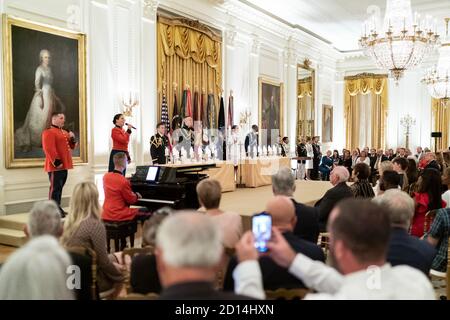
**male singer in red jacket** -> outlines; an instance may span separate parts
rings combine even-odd
[[[63,129],[65,122],[65,115],[61,112],[54,112],[51,117],[51,127],[43,131],[42,136],[42,143],[44,152],[46,157],[44,170],[48,173],[50,182],[49,199],[53,199],[58,205],[63,218],[66,214],[61,207],[62,190],[67,179],[68,170],[73,168],[72,157],[72,150],[76,147],[77,143],[73,132],[69,132]]]
[[[133,220],[137,215],[150,216],[151,214],[145,209],[130,208],[130,205],[135,204],[142,196],[138,193],[132,191],[130,182],[122,174],[126,168],[127,162],[127,157],[125,153],[119,152],[114,155],[113,158],[115,168],[113,172],[106,173],[103,178],[103,183],[105,198],[103,207],[102,218],[104,220],[120,222],[121,221],[126,221]]]

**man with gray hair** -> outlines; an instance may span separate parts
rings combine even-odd
[[[51,236],[58,239],[62,236],[63,230],[63,226],[59,208],[55,201],[51,200],[35,202],[29,214],[27,225],[23,228],[25,233],[28,238],[33,239],[44,236]],[[92,282],[91,263],[89,258],[73,252],[67,252],[72,260],[72,264],[79,267],[81,272],[80,283],[80,287],[72,289],[78,301],[79,300],[89,300],[93,299],[90,288]]]
[[[59,208],[56,203],[52,200],[45,200],[47,201],[36,202],[33,206],[29,214],[27,226],[26,224],[24,231],[28,238],[33,238],[38,236],[47,235],[51,235],[58,239],[62,235],[63,229]]]
[[[165,300],[199,300],[214,299],[218,300],[249,299],[232,293],[216,291],[213,286],[216,274],[221,262],[223,251],[221,231],[211,218],[193,211],[185,211],[169,217],[164,220],[157,232],[155,253],[158,273],[163,289],[160,299]]]
[[[326,228],[328,220],[329,215],[332,210],[337,203],[341,200],[345,198],[349,198],[353,197],[353,193],[351,189],[347,184],[349,177],[349,172],[345,167],[341,166],[337,166],[331,171],[330,176],[330,182],[334,187],[327,191],[325,194],[315,205],[318,211],[319,219],[319,227],[321,232],[326,232]]]
[[[291,199],[295,207],[295,213],[297,218],[297,222],[293,231],[296,236],[302,239],[315,243],[317,243],[319,232],[318,216],[316,208],[307,206],[303,204],[296,202],[293,195],[296,189],[295,180],[291,172],[290,168],[281,168],[276,174],[272,176],[272,188],[274,196],[285,196]]]
[[[431,245],[426,242],[408,234],[408,230],[415,210],[415,204],[413,199],[406,193],[397,189],[389,189],[380,196],[373,199],[374,202],[388,209],[391,225],[391,237],[388,250],[387,260],[392,266],[401,265],[407,265],[420,270],[428,275],[437,250]]]

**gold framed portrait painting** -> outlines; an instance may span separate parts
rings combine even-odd
[[[87,163],[86,93],[85,35],[61,29],[3,15],[3,52],[5,101],[4,105],[5,121],[4,129],[5,143],[5,160],[6,168],[19,168],[43,166],[45,155],[43,151],[41,137],[42,131],[51,125],[51,113],[56,112],[63,112],[66,117],[65,129],[73,132],[79,142],[72,155],[75,163]]]
[[[283,83],[278,82],[267,78],[259,77],[259,115],[260,143],[263,145],[273,145],[279,143],[278,138],[282,138],[284,133],[283,128]]]
[[[323,105],[322,108],[322,142],[326,143],[334,141],[333,140],[333,107],[329,105]]]

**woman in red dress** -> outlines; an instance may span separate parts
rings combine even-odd
[[[417,192],[413,193],[415,201],[416,207],[411,229],[411,235],[422,237],[424,233],[424,228],[425,216],[428,211],[447,207],[446,206],[446,202],[442,200],[441,193],[441,176],[439,170],[432,168],[423,170],[418,180],[418,185]]]
[[[113,141],[113,146],[112,150],[110,154],[108,172],[112,172],[114,170],[114,166],[113,157],[116,153],[123,152],[127,155],[128,163],[132,162],[128,151],[128,145],[130,138],[132,125],[126,124],[128,129],[124,132],[123,127],[125,124],[125,117],[121,114],[116,114],[113,119],[114,127],[111,132],[111,137]],[[125,169],[122,175],[125,175]]]

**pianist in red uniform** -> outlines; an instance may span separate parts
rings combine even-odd
[[[142,216],[149,216],[150,214],[146,209],[130,208],[130,206],[136,203],[142,196],[138,193],[132,191],[130,182],[123,176],[122,172],[126,169],[127,161],[126,153],[120,152],[113,155],[113,161],[115,166],[113,172],[109,172],[103,176],[103,185],[105,197],[103,208],[102,219],[104,220],[120,222],[133,220],[137,215]]]
[[[121,152],[125,153],[127,157],[128,163],[131,161],[128,150],[128,146],[130,138],[132,126],[133,125],[129,124],[125,124],[125,117],[121,114],[116,114],[113,119],[114,127],[111,132],[111,137],[113,142],[113,146],[110,155],[108,172],[113,172],[114,166],[113,158],[115,154]],[[122,130],[125,125],[128,127],[126,131]],[[125,168],[123,174],[125,177]]]
[[[65,123],[65,115],[61,112],[54,112],[51,117],[51,127],[43,131],[42,136],[42,142],[43,150],[46,155],[44,169],[48,174],[50,182],[49,199],[53,200],[58,204],[62,218],[66,215],[66,214],[61,207],[62,190],[67,180],[68,170],[73,168],[72,157],[72,151],[76,146],[75,134],[62,129]]]

